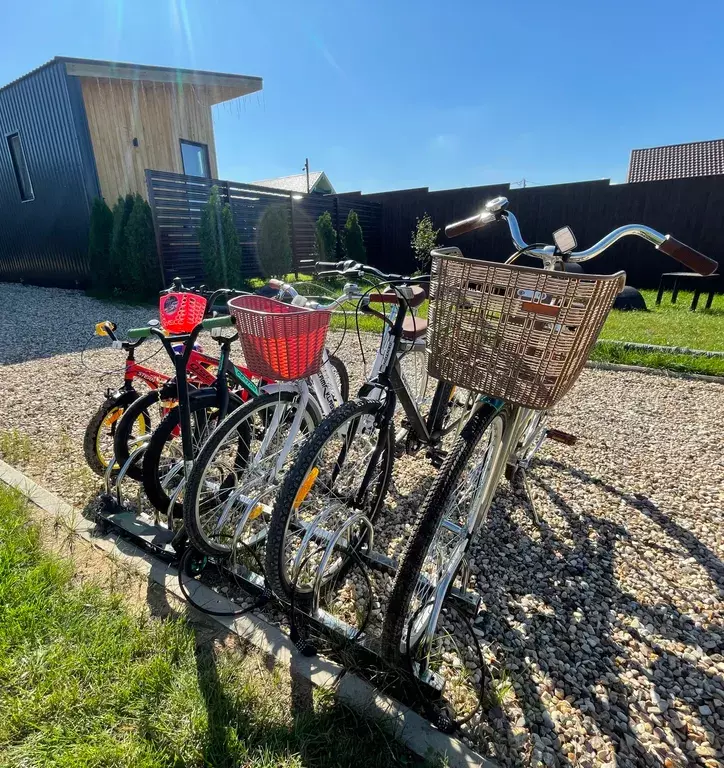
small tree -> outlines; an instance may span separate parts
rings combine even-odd
[[[290,271],[292,266],[292,252],[289,233],[289,225],[287,211],[283,205],[274,205],[267,208],[262,217],[259,228],[257,244],[257,251],[260,265],[265,275],[282,277]]]
[[[362,228],[359,223],[358,215],[354,210],[350,210],[344,227],[343,238],[344,251],[347,258],[357,262],[365,263],[366,259],[366,250],[364,245]]]
[[[241,248],[229,204],[222,205],[217,186],[212,186],[209,200],[202,212],[198,235],[204,268],[204,281],[210,288],[231,287],[238,287],[241,280]]]
[[[329,261],[336,260],[336,252],[337,234],[333,225],[331,216],[329,212],[325,211],[317,220],[315,228],[315,246],[314,253],[316,258],[321,261]]]
[[[129,193],[124,198],[120,197],[113,209],[113,221],[108,272],[109,276],[108,290],[118,293],[123,293],[128,279],[125,262],[127,250],[126,231],[126,226],[134,204],[134,196]]]
[[[431,217],[426,212],[421,219],[418,217],[416,227],[412,234],[411,245],[420,268],[424,272],[428,267],[430,260],[430,253],[437,245],[440,229],[434,229]]]
[[[161,287],[161,279],[153,225],[152,213],[149,205],[139,193],[134,196],[134,203],[126,225],[125,238],[126,242],[127,292],[139,298],[152,298],[156,296]]]
[[[89,286],[97,291],[110,293],[113,289],[110,283],[109,264],[110,251],[113,226],[113,214],[108,206],[102,198],[95,198],[92,205],[90,219],[88,255],[89,259]]]

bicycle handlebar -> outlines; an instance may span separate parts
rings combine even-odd
[[[645,225],[625,225],[613,231],[586,250],[565,254],[565,260],[576,263],[586,261],[597,256],[622,237],[633,235],[638,236],[652,243],[655,247],[701,275],[711,275],[717,270],[718,263],[669,235],[665,235]],[[482,228],[498,220],[505,220],[509,227],[511,238],[517,250],[542,259],[547,262],[556,258],[559,254],[554,246],[537,247],[528,245],[522,238],[517,219],[513,213],[507,210],[508,201],[504,198],[497,198],[488,203],[483,211],[477,215],[449,225],[445,229],[445,234],[449,237],[453,237]]]
[[[446,226],[445,231],[446,236],[451,237],[455,237],[483,227],[496,221],[496,217],[492,212],[484,211],[484,212]]]

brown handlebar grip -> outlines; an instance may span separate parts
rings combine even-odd
[[[483,227],[495,221],[496,219],[495,215],[489,212],[485,211],[484,212],[460,221],[451,224],[445,227],[445,233],[447,237],[455,237]]]
[[[662,243],[657,248],[697,273],[704,276],[713,274],[718,267],[718,263],[708,257],[685,244],[677,240],[670,235],[667,235]]]

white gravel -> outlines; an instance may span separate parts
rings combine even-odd
[[[502,703],[486,712],[465,730],[467,740],[505,765],[651,766],[723,765],[724,756],[724,386],[637,374],[586,370],[571,394],[556,408],[553,425],[579,436],[575,447],[545,444],[529,482],[542,525],[535,526],[525,499],[505,482],[491,511],[489,524],[475,545],[472,569],[487,610],[481,620],[487,655],[509,674],[513,687]],[[129,308],[89,299],[79,292],[0,284],[0,442],[6,458],[55,492],[81,506],[98,484],[83,463],[81,442],[86,423],[103,398],[104,387],[120,382],[120,372],[100,378],[81,367],[79,353],[99,319],[113,319],[123,328],[144,323],[154,313],[148,308]],[[421,455],[399,460],[378,539],[389,553],[397,553],[434,472]],[[94,344],[85,361],[97,369],[122,368],[123,354]],[[361,377],[362,365],[355,337],[351,334],[340,351],[356,381]],[[375,339],[365,339],[369,364]]]

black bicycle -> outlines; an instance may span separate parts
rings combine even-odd
[[[438,383],[427,413],[422,410],[420,399],[405,375],[404,349],[424,347],[427,321],[411,313],[426,300],[425,276],[411,277],[383,273],[372,267],[347,261],[333,264],[318,263],[324,274],[338,274],[346,277],[375,276],[384,282],[363,297],[358,310],[379,318],[385,326],[371,375],[355,398],[332,411],[320,424],[302,447],[277,494],[268,532],[265,571],[268,585],[281,597],[301,597],[340,577],[353,561],[337,554],[320,568],[325,552],[347,547],[356,549],[371,540],[373,522],[380,509],[388,487],[397,450],[413,454],[423,449],[437,466],[444,458],[447,440],[453,441],[472,402],[468,394],[443,381]],[[404,442],[396,444],[394,418],[398,400],[402,407],[407,435]],[[381,312],[370,305],[381,305]]]

